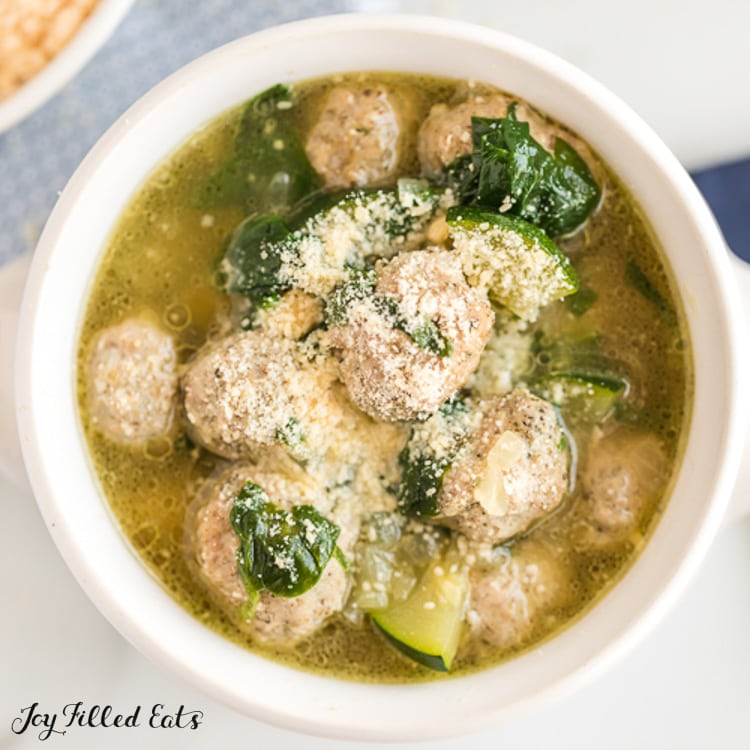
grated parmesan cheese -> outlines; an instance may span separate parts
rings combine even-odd
[[[524,237],[517,231],[483,222],[473,226],[453,226],[452,231],[455,251],[460,257],[464,272],[471,283],[487,292],[491,299],[498,301],[523,320],[534,321],[544,306],[570,293],[572,282],[559,256],[554,256],[540,244],[536,237]]]
[[[431,194],[401,193],[390,191],[380,191],[373,193],[352,193],[330,208],[312,217],[286,241],[281,254],[282,264],[279,275],[281,282],[317,296],[327,296],[334,287],[347,279],[352,268],[362,268],[366,259],[370,257],[391,258],[395,253],[415,248],[424,240],[424,232],[439,199]]]
[[[515,384],[531,371],[534,363],[531,351],[532,335],[527,322],[507,314],[496,314],[496,323],[482,354],[477,368],[467,382],[467,387],[473,390],[483,399],[491,399],[505,394],[511,391]]]
[[[485,295],[467,284],[455,255],[451,252],[430,249],[401,254],[389,263],[379,265],[376,294],[393,300],[406,324],[399,330],[371,296],[350,305],[347,324],[331,330],[331,345],[342,350],[340,376],[357,406],[376,418],[391,421],[413,419],[431,414],[464,383],[476,366],[492,325],[494,315]],[[404,331],[418,328],[428,321],[451,346],[448,354],[438,354],[421,347]]]

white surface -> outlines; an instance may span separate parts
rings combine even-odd
[[[363,745],[306,738],[267,727],[226,709],[157,668],[124,642],[88,601],[57,554],[31,496],[0,481],[3,517],[13,522],[0,524],[0,597],[4,603],[0,621],[0,746],[5,750],[64,747],[78,750],[123,749],[249,748],[311,750],[328,747],[355,750]],[[469,738],[430,743],[430,747],[448,750],[509,750],[517,748],[574,748],[578,750],[686,749],[745,750],[750,746],[750,646],[750,520],[722,532],[696,579],[671,614],[631,656],[596,683],[541,713]],[[203,724],[196,730],[154,730],[144,726],[134,729],[70,729],[64,737],[54,736],[42,745],[30,731],[18,737],[11,732],[11,722],[21,709],[38,700],[42,711],[53,712],[78,699],[91,704],[111,704],[117,712],[132,712],[139,703],[147,715],[152,705],[160,702],[175,711],[180,705],[205,712]]]
[[[750,3],[746,0],[527,0],[350,0],[351,8],[372,11],[430,13],[469,20],[498,28],[550,50],[598,79],[631,106],[657,132],[687,168],[691,169],[750,154],[750,98],[747,94],[747,76],[750,69]]]
[[[733,485],[750,415],[739,325],[743,315],[723,242],[697,191],[675,159],[631,111],[599,85],[550,54],[484,28],[424,17],[361,16],[320,19],[289,25],[232,43],[181,70],[133,106],[97,144],[64,190],[35,251],[21,315],[17,351],[17,406],[25,460],[37,499],[61,553],[87,593],[114,626],[142,650],[186,679],[252,716],[282,726],[328,736],[382,740],[449,736],[489,725],[587,683],[631,648],[667,610],[701,561],[718,528]],[[101,246],[126,199],[152,165],[205,119],[277,81],[353,69],[391,68],[503,82],[581,133],[618,172],[647,209],[654,230],[662,242],[685,299],[695,362],[695,393],[691,429],[671,501],[643,554],[604,600],[556,638],[499,667],[452,681],[414,686],[350,685],[308,674],[290,675],[288,670],[233,645],[205,629],[170,600],[125,547],[94,485],[75,410],[75,344],[90,277]]]
[[[12,355],[15,349],[17,324],[23,289],[28,271],[31,255],[27,254],[0,268],[0,476],[9,477],[17,487],[26,487],[28,482],[22,460],[15,415],[15,405],[12,396],[14,389],[14,363]]]
[[[741,462],[735,490],[726,520],[731,523],[745,516],[750,516],[750,425],[748,425],[748,435],[745,445],[744,456]],[[750,264],[734,256],[732,260],[740,292],[744,306],[747,336],[746,341],[750,340]]]
[[[197,730],[70,730],[65,737],[54,737],[41,747],[96,748],[202,748],[211,747],[286,748],[359,747],[353,744],[315,740],[270,729],[219,706],[152,665],[130,647],[93,608],[60,560],[31,497],[0,481],[0,501],[4,514],[0,537],[0,749],[40,747],[37,737],[12,735],[9,724],[20,708],[38,700],[42,711],[56,711],[73,700],[112,705],[118,712],[162,702],[174,710],[180,705],[205,711],[204,724]],[[630,657],[598,682],[549,710],[471,739],[433,744],[447,750],[524,748],[629,749],[705,748],[731,750],[750,747],[750,521],[722,533],[695,581],[666,620]],[[589,71],[630,103],[665,139],[685,164],[692,166],[750,152],[750,98],[745,94],[750,63],[750,4],[746,0],[686,3],[678,0],[657,0],[614,4],[593,0],[462,3],[417,1],[404,3],[411,11],[440,10],[491,23],[546,46]]]

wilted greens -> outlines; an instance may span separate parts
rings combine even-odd
[[[438,498],[443,479],[454,460],[459,441],[466,431],[465,419],[470,411],[461,394],[457,394],[447,402],[427,422],[435,424],[449,435],[451,447],[448,451],[440,453],[429,447],[423,446],[424,436],[432,427],[426,423],[414,425],[409,441],[398,457],[403,470],[398,497],[398,508],[403,514],[427,517],[436,515],[438,511]]]
[[[424,317],[404,316],[396,298],[378,294],[375,289],[377,276],[373,269],[362,271],[353,271],[350,279],[336,287],[326,301],[325,317],[327,325],[345,325],[348,319],[348,312],[356,303],[369,298],[375,310],[393,327],[406,333],[419,348],[442,357],[450,356],[453,350],[452,344],[441,332],[433,321]]]
[[[289,234],[289,229],[280,217],[273,215],[250,218],[241,223],[230,238],[229,245],[225,255],[228,291],[245,295],[257,307],[263,307],[274,303],[283,292],[287,291],[290,287],[280,280],[282,242]]]
[[[446,167],[438,181],[452,189],[460,204],[483,206],[519,217],[539,227],[552,237],[568,234],[578,228],[589,216],[599,203],[601,192],[586,163],[566,141],[557,137],[553,153],[548,152],[532,137],[528,123],[517,119],[514,105],[510,105],[507,117],[495,119],[472,117],[473,152],[460,157]]]
[[[235,204],[262,213],[269,212],[284,213],[319,187],[319,180],[306,155],[295,126],[294,99],[289,88],[279,83],[250,100],[246,106],[235,138],[233,154],[223,166],[207,180],[201,191],[198,202],[203,209]]]
[[[241,542],[236,557],[240,575],[248,594],[248,601],[243,610],[243,616],[250,620],[254,612],[261,592],[266,590],[277,597],[296,597],[311,589],[318,581],[335,550],[340,528],[320,514],[313,506],[304,504],[296,505],[288,512],[271,502],[263,488],[252,482],[247,482],[236,496],[230,515],[231,526]]]

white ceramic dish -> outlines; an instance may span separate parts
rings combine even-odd
[[[115,626],[142,651],[233,707],[279,726],[323,735],[371,740],[424,739],[468,732],[528,710],[591,679],[644,634],[673,601],[699,563],[718,528],[730,498],[748,426],[747,367],[742,338],[742,310],[724,243],[711,215],[686,173],[656,136],[626,106],[591,79],[550,54],[497,32],[430,17],[342,16],[302,22],[262,32],[226,46],[187,66],[151,91],[119,120],[89,154],[63,193],[40,240],[25,292],[17,348],[17,410],[23,451],[34,492],[54,540],[85,591]],[[201,124],[271,84],[355,69],[390,69],[485,80],[522,95],[578,131],[615,168],[643,206],[668,255],[686,306],[695,359],[696,395],[684,462],[667,510],[644,553],[620,583],[576,624],[549,642],[498,668],[440,683],[404,686],[351,684],[291,670],[259,658],[209,632],[171,600],[132,553],[115,524],[89,462],[77,416],[75,396],[76,343],[88,289],[111,228],[129,197],[153,168]]]
[[[40,107],[75,76],[107,40],[135,0],[99,0],[97,5],[72,38],[60,52],[38,73],[8,98],[0,102],[0,134],[8,129]]]

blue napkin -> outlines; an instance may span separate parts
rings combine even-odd
[[[714,213],[730,248],[743,259],[750,262],[750,157],[739,161],[721,165],[694,172],[692,176]]]

